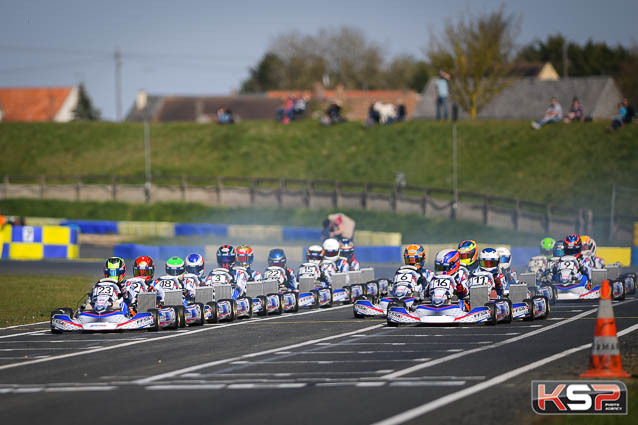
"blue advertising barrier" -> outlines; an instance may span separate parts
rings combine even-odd
[[[511,247],[512,261],[512,266],[527,266],[530,259],[534,256],[540,255],[539,248],[537,247]]]
[[[322,229],[318,228],[291,227],[290,227],[283,227],[282,232],[282,239],[285,241],[298,240],[302,240],[311,241],[315,240],[319,241],[321,238]]]
[[[362,263],[400,263],[402,260],[402,253],[401,246],[358,246],[356,249],[356,259]]]
[[[175,226],[175,236],[220,236],[224,237],[228,235],[228,225],[202,224],[177,223]]]
[[[108,221],[86,220],[65,220],[60,223],[60,225],[65,226],[74,226],[80,229],[81,233],[94,234],[118,234],[118,225],[116,221]]]

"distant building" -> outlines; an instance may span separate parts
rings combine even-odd
[[[552,62],[518,62],[513,64],[508,76],[512,78],[525,78],[532,77],[542,81],[554,80],[553,81],[560,79],[559,75],[551,63]]]
[[[77,87],[33,87],[31,88],[0,88],[0,121],[11,122],[67,122],[73,120],[74,116],[73,112],[77,105],[79,96]]]
[[[176,96],[150,95],[143,91],[139,91],[135,103],[126,116],[126,121],[142,121],[146,119],[155,122],[184,121],[199,122],[217,122],[217,112],[218,108],[230,109],[234,116],[242,120],[275,120],[277,108],[281,105],[278,100],[270,98],[263,94],[249,95],[215,96]]]
[[[478,119],[537,119],[541,117],[549,105],[552,97],[556,97],[562,106],[565,113],[569,111],[573,97],[578,97],[584,109],[585,116],[590,116],[595,119],[609,119],[617,113],[617,105],[622,99],[622,95],[612,77],[606,76],[593,76],[553,79],[542,79],[535,77],[526,77],[515,80],[488,103],[478,114]],[[417,119],[434,119],[436,110],[434,99],[434,86],[429,82],[425,89],[422,100],[417,107],[413,117]],[[466,118],[467,114],[460,110],[459,114],[460,118]]]

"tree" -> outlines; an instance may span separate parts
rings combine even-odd
[[[558,72],[560,76],[564,76],[563,67],[563,48],[567,44],[568,76],[609,75],[616,76],[626,62],[631,60],[632,52],[621,45],[614,47],[607,46],[606,42],[595,42],[590,39],[582,46],[568,41],[560,34],[548,36],[546,41],[536,40],[523,47],[516,57],[520,60],[550,62]]]
[[[284,67],[283,61],[275,54],[267,52],[256,66],[250,69],[250,77],[242,83],[241,90],[242,92],[247,93],[262,92],[267,90],[280,89],[283,81]]]
[[[100,119],[100,111],[92,106],[92,102],[90,98],[87,93],[83,83],[80,83],[78,90],[78,101],[76,106],[73,111],[75,121],[96,121]]]
[[[462,17],[455,23],[448,21],[444,28],[442,39],[433,34],[427,54],[434,69],[447,71],[451,76],[451,91],[460,107],[469,113],[470,117],[475,118],[482,107],[504,88],[508,81],[505,77],[510,68],[509,62],[520,25],[520,18],[505,14],[505,10],[502,6],[498,11],[474,17]]]
[[[386,79],[385,86],[389,88],[406,89],[411,89],[419,92],[423,91],[428,81],[430,72],[428,64],[424,61],[419,61],[410,55],[401,55],[392,59],[385,72]]]

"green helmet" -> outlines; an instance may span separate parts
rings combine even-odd
[[[540,247],[540,251],[541,255],[546,256],[544,257],[551,258],[553,255],[553,249],[555,244],[555,240],[549,237],[545,237],[541,242]]]
[[[183,259],[179,257],[173,256],[175,257],[170,257],[167,261],[165,265],[165,270],[167,275],[170,275],[180,277],[184,274],[185,270],[185,263]]]

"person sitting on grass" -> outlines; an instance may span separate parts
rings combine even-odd
[[[627,109],[622,102],[618,104],[618,114],[613,117],[610,127],[606,128],[608,132],[615,130],[625,125],[625,121],[627,113]]]
[[[555,122],[560,122],[562,119],[562,107],[558,102],[556,97],[552,97],[550,105],[546,111],[544,117],[540,120],[536,121],[532,121],[531,125],[534,129],[538,130],[544,125],[548,123]]]
[[[578,98],[574,97],[570,108],[570,112],[564,117],[563,121],[567,124],[574,121],[581,121],[583,118],[583,107]]]

